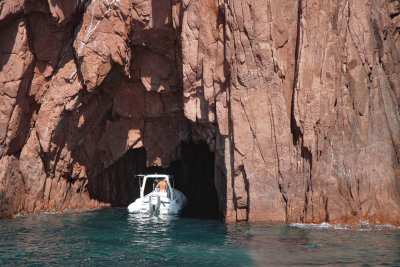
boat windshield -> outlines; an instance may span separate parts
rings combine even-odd
[[[145,185],[144,191],[144,195],[146,195],[152,192],[154,189],[153,182],[152,184],[151,180],[148,180]]]
[[[162,177],[158,178],[154,178],[150,177],[151,178],[147,178],[146,184],[144,190],[144,195],[146,195],[154,191],[159,192],[160,188],[157,188],[157,185],[165,179]],[[169,194],[169,188],[168,183],[165,189]]]

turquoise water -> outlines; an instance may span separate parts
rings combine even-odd
[[[98,266],[134,265],[167,266],[250,266],[281,265],[342,265],[346,264],[372,266],[379,265],[400,266],[400,229],[387,227],[347,229],[339,229],[322,225],[317,226],[296,224],[247,223],[225,224],[220,221],[173,217],[172,219],[130,215],[123,209],[105,209],[107,210],[62,214],[42,214],[0,221],[0,265],[27,266],[57,265]]]

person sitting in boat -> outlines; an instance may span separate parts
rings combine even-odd
[[[167,185],[167,183],[165,178],[159,182],[156,187],[156,189],[159,188],[160,192],[168,192],[166,191]]]

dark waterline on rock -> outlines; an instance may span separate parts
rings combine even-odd
[[[295,224],[249,223],[226,224],[218,220],[210,220],[174,217],[169,219],[128,214],[125,209],[107,209],[97,211],[63,214],[42,214],[0,221],[0,265],[100,265],[179,265],[246,266],[269,265],[334,265],[355,264],[400,266],[400,229],[392,229],[388,227],[353,229],[340,229],[323,225],[318,226]]]

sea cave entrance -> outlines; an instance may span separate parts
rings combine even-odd
[[[179,148],[180,152],[180,157],[171,163],[169,167],[155,167],[157,166],[146,167],[146,152],[145,148],[134,149],[130,150],[119,160],[100,174],[89,181],[87,188],[92,198],[105,202],[117,207],[125,207],[139,197],[139,186],[138,179],[134,177],[137,174],[163,173],[173,175],[174,179],[175,188],[181,191],[188,199],[189,204],[184,210],[182,216],[205,218],[222,218],[219,205],[219,201],[215,183],[215,157],[214,153],[210,151],[209,146],[204,142],[196,142],[190,141],[181,143]]]
[[[196,143],[192,141],[187,143],[181,143],[181,159],[171,163],[172,174],[176,177],[175,187],[184,193],[188,199],[189,204],[182,214],[185,216],[207,218],[217,218],[222,217],[219,210],[219,201],[215,183],[215,154],[209,150],[209,146],[204,142],[200,142]]]

